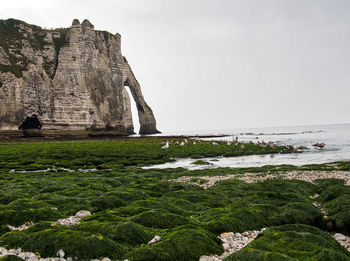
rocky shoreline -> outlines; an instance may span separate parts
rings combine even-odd
[[[15,256],[24,260],[33,261],[69,261],[78,260],[71,257],[64,258],[65,254],[63,250],[61,248],[57,253],[57,257],[53,257],[43,258],[36,254],[31,252],[22,252],[21,248],[17,249],[9,249],[9,250],[0,247],[0,258],[6,256]],[[110,261],[112,260],[106,257],[105,258],[99,259],[93,259],[90,261]]]
[[[222,244],[224,249],[224,253],[220,255],[202,256],[200,257],[199,261],[221,261],[223,260],[233,253],[238,251],[247,246],[251,242],[258,237],[259,234],[264,232],[267,228],[263,228],[259,231],[256,230],[252,231],[247,231],[242,233],[238,233],[230,232],[222,233],[219,237],[223,244]],[[339,233],[330,233],[336,241],[350,252],[350,237],[344,235]]]
[[[224,253],[219,256],[220,255],[205,256],[201,256],[199,260],[200,261],[219,261],[223,260],[231,254],[240,250],[246,246],[255,239],[258,235],[266,230],[266,228],[264,228],[259,231],[256,230],[252,231],[248,231],[241,233],[237,233],[229,232],[220,234],[219,238],[223,243]]]
[[[232,174],[221,176],[198,176],[194,177],[188,176],[182,176],[174,180],[169,180],[172,181],[186,183],[199,186],[205,189],[212,187],[217,182],[224,180],[231,180],[235,179],[243,181],[249,183],[254,183],[270,179],[281,179],[296,180],[300,180],[313,183],[316,179],[326,179],[330,178],[341,179],[345,181],[345,185],[348,186],[350,185],[350,172],[346,171],[286,171],[288,172],[268,173],[252,173],[236,174]],[[197,182],[199,178],[201,182]]]
[[[344,180],[345,186],[350,186],[350,172],[346,171],[299,171],[291,171],[271,173],[262,173],[264,172],[256,173],[232,174],[221,176],[183,176],[171,181],[186,183],[202,187],[204,189],[208,189],[215,185],[215,183],[224,180],[240,180],[249,183],[254,183],[264,181],[270,179],[300,180],[313,183],[316,179],[325,179],[332,178]],[[223,243],[223,247],[225,251],[222,255],[205,256],[201,256],[199,260],[202,261],[219,261],[223,260],[228,256],[233,253],[240,250],[246,246],[251,242],[261,233],[266,229],[264,228],[259,231],[249,231],[241,233],[228,232],[220,235],[219,237]],[[350,237],[339,233],[332,232],[331,235],[336,241],[350,252]],[[326,219],[328,214],[324,209],[321,204],[314,200],[313,205],[317,207]],[[320,195],[316,194],[310,197],[311,199],[315,199]]]

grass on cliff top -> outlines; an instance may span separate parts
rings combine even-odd
[[[73,141],[49,142],[21,143],[0,143],[0,169],[35,170],[42,170],[48,168],[61,167],[74,169],[83,168],[97,168],[101,169],[118,168],[126,166],[139,166],[164,163],[171,161],[175,158],[182,158],[187,157],[196,158],[220,156],[232,156],[275,153],[287,153],[292,152],[286,147],[277,145],[275,149],[267,148],[261,148],[257,145],[245,144],[245,148],[241,150],[240,146],[228,146],[224,143],[214,147],[211,142],[203,142],[200,144],[187,144],[183,147],[171,144],[168,150],[161,149],[163,139],[155,138],[148,138],[146,139],[117,139],[95,140]]]
[[[38,26],[29,24],[25,22],[19,20],[13,19],[9,19],[5,20],[0,20],[0,45],[4,50],[9,57],[9,61],[11,65],[6,65],[0,64],[0,72],[9,72],[13,74],[17,77],[23,77],[23,71],[27,70],[28,65],[32,62],[26,57],[21,53],[22,45],[22,40],[27,40],[32,48],[35,50],[42,50],[45,44],[50,44],[46,42],[45,43],[44,38],[47,30],[45,30]],[[66,37],[67,29],[62,28],[54,30],[61,33],[61,37],[53,39],[56,52],[57,55],[61,47],[67,44]],[[43,67],[51,78],[55,75],[50,72],[50,66],[57,66],[53,64],[49,64],[44,61]],[[19,29],[19,25],[23,25],[31,29],[30,35],[25,35],[25,32],[21,32]]]
[[[213,175],[215,170],[187,171],[183,169],[147,170],[131,167],[85,173],[77,172],[22,173],[0,172],[0,245],[9,248],[21,248],[25,251],[40,253],[44,257],[53,257],[60,248],[69,256],[85,259],[108,257],[115,260],[198,260],[201,255],[220,254],[224,251],[217,237],[222,232],[240,232],[274,226],[255,241],[258,245],[251,245],[254,253],[244,250],[237,253],[238,258],[232,260],[261,260],[260,256],[268,256],[269,260],[324,260],[324,256],[331,260],[348,260],[349,256],[333,239],[324,232],[327,221],[318,208],[313,205],[310,196],[316,193],[320,194],[319,199],[330,212],[334,207],[335,214],[346,212],[349,205],[331,204],[339,197],[348,195],[348,189],[338,180],[321,180],[313,184],[301,181],[289,180],[272,180],[251,184],[236,180],[229,180],[218,182],[207,191],[197,186],[167,181],[177,177],[190,175]],[[91,211],[93,215],[83,219],[79,225],[71,227],[60,226],[52,221],[64,217],[68,217],[83,209]],[[33,220],[36,225],[27,230],[10,232],[6,225],[19,225]],[[348,168],[350,163],[340,163],[335,165],[312,165],[313,169]],[[215,169],[216,175],[243,173],[247,170]],[[151,246],[146,244],[156,235],[162,236],[162,241]],[[347,226],[335,226],[335,230],[349,235]],[[273,259],[282,253],[288,253],[288,259]],[[265,168],[251,168],[250,171],[263,171]],[[293,224],[287,230],[282,226]],[[336,191],[331,190],[335,185]]]

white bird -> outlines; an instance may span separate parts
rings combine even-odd
[[[196,142],[194,140],[193,145],[196,145]]]
[[[180,146],[184,146],[185,145],[183,141],[180,143]]]
[[[167,140],[166,144],[161,148],[164,149],[168,149],[169,147],[169,142]]]
[[[227,145],[230,146],[231,144],[231,142],[229,141],[227,141]]]
[[[187,139],[184,139],[184,142],[187,143],[188,143]]]
[[[215,142],[211,143],[215,146],[219,145],[219,144]]]

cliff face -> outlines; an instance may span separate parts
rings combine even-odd
[[[157,133],[155,118],[152,111],[145,101],[139,84],[134,75],[127,61],[121,52],[121,39],[119,34],[113,35],[104,31],[95,31],[93,25],[86,19],[82,24],[77,20],[73,21],[72,27],[62,29],[48,30],[13,19],[0,20],[0,130],[36,129],[57,130],[105,129],[115,131],[123,136],[134,132],[130,103],[130,98],[125,88],[129,88],[137,105],[141,134]]]

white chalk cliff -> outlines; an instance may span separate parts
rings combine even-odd
[[[36,129],[49,130],[96,130],[103,129],[112,130],[122,135],[134,133],[131,110],[130,98],[125,88],[129,88],[136,103],[139,117],[141,134],[157,133],[155,118],[152,111],[145,101],[139,84],[134,75],[126,59],[121,52],[121,35],[94,30],[94,26],[87,20],[82,23],[75,19],[71,27],[48,30],[13,19],[0,20],[0,130]]]

